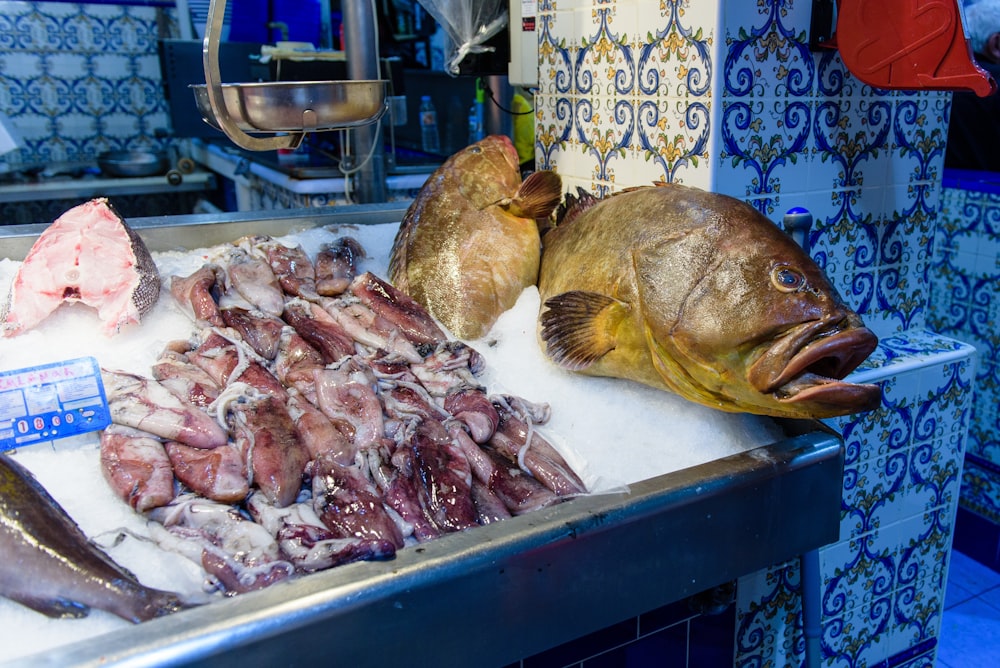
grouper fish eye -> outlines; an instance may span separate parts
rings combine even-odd
[[[806,280],[803,274],[787,266],[784,265],[773,268],[771,275],[771,281],[777,289],[783,292],[794,292],[805,286]]]

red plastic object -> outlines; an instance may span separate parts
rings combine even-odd
[[[997,83],[989,73],[974,62],[961,20],[958,0],[839,0],[835,43],[848,70],[864,83],[883,89],[891,89],[971,91],[982,97],[996,93]]]

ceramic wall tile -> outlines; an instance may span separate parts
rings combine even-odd
[[[759,668],[763,666],[790,666],[801,665],[803,656],[801,604],[800,568],[797,559],[772,566],[738,580],[736,606],[737,614],[734,668]]]
[[[947,123],[950,106],[950,94],[943,92],[900,94],[894,101],[893,131],[890,143],[889,166],[890,180],[895,183],[916,182],[939,182],[942,174],[945,144],[947,136]]]
[[[40,163],[63,162],[92,162],[100,151],[131,148],[162,148],[164,140],[156,138],[156,131],[170,127],[157,53],[157,41],[162,20],[174,21],[175,9],[131,4],[79,4],[56,2],[0,1],[0,104],[0,110],[22,136],[24,147],[0,158],[12,168]]]
[[[1000,201],[1000,189],[989,179],[984,183],[947,183],[942,191],[939,222],[936,228],[935,253],[928,274],[931,283],[928,319],[929,325],[937,330],[967,341],[976,346],[975,395],[972,402],[967,450],[961,490],[962,506],[1000,525],[1000,410],[1000,375],[997,370],[1000,357],[1000,336],[995,324],[1000,321]]]
[[[958,475],[965,441],[961,423],[968,421],[972,368],[970,348],[939,335],[924,334],[891,336],[879,344],[879,365],[858,375],[866,382],[878,380],[883,388],[883,403],[876,411],[829,421],[845,437],[845,465],[841,541],[820,550],[823,582],[823,666],[873,665],[904,654],[936,635],[939,628],[945,558],[950,547],[959,486]],[[801,645],[796,645],[798,610],[788,578],[779,570],[740,581],[742,625],[737,628],[737,665],[760,665],[761,657],[783,666],[777,655],[791,662],[800,660]],[[751,632],[762,635],[766,642],[744,635]],[[770,609],[783,601],[784,614]]]
[[[619,1],[549,5],[551,12],[541,11],[539,87],[548,108],[539,115],[541,131],[537,137],[538,166],[555,169],[563,176],[590,181],[587,188],[602,196],[625,187],[657,181],[676,181],[707,186],[714,34],[717,10],[687,1],[654,4]]]

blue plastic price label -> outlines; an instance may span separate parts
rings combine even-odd
[[[21,447],[105,428],[110,422],[110,415],[98,364],[95,358],[87,357],[15,370],[0,372],[0,451]]]

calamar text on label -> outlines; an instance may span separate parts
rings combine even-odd
[[[91,356],[20,369],[0,372],[0,451],[66,437],[105,428],[110,422],[110,415],[97,361]]]

